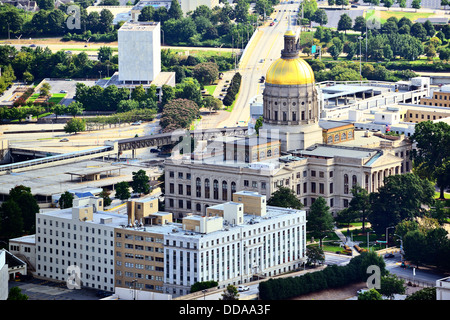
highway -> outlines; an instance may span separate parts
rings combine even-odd
[[[276,11],[271,16],[271,20],[263,26],[260,26],[253,36],[253,40],[248,45],[241,59],[238,71],[242,76],[241,87],[233,110],[228,118],[220,122],[217,127],[234,126],[240,121],[244,121],[247,123],[250,117],[250,108],[249,103],[253,98],[262,93],[264,87],[264,83],[259,83],[259,79],[265,75],[272,62],[280,57],[283,46],[283,36],[288,27],[289,15],[293,18],[297,13],[299,3],[295,2],[292,4],[285,1],[274,7]],[[269,25],[271,21],[275,22],[274,26]],[[295,32],[298,26],[292,26]]]

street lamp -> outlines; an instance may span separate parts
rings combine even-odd
[[[360,44],[360,81],[362,81],[362,76],[361,61],[361,55],[362,57],[361,48],[361,40],[364,38],[361,36],[358,37]]]
[[[328,237],[326,236],[322,238],[321,241],[321,250],[323,246],[323,240]]]
[[[372,231],[367,231],[367,249],[369,252],[369,233]]]
[[[386,230],[386,250],[388,246],[388,229],[394,228],[392,225],[391,227],[387,227]]]
[[[400,250],[402,262],[403,262],[403,242],[402,237],[396,234],[393,234],[398,237],[399,237],[400,245]]]

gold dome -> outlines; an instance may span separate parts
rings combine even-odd
[[[298,85],[314,83],[315,80],[313,71],[310,66],[306,61],[301,58],[288,59],[278,58],[270,67],[267,72],[266,77],[266,83],[284,85]]]

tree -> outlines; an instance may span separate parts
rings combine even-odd
[[[332,56],[334,60],[337,60],[340,54],[342,53],[343,49],[343,44],[341,40],[337,37],[334,37],[332,41],[333,44],[327,49],[328,53]]]
[[[345,35],[346,33],[346,31],[352,29],[352,20],[349,15],[344,13],[344,14],[341,15],[339,20],[337,28],[340,32],[341,30],[345,31]]]
[[[392,6],[394,3],[394,1],[392,0],[385,0],[384,2],[384,6],[388,8],[392,7]]]
[[[3,239],[9,239],[24,235],[23,234],[23,228],[24,224],[22,215],[21,210],[19,206],[16,202],[10,199],[1,204],[0,209],[0,234]]]
[[[362,221],[362,233],[366,232],[365,231],[365,224],[366,220],[370,213],[371,206],[370,201],[370,196],[367,190],[363,188],[356,184],[351,190],[353,197],[349,204],[349,210],[355,213]]]
[[[239,300],[239,294],[236,287],[233,285],[228,285],[224,291],[223,295],[222,293],[222,299],[220,300]]]
[[[328,20],[326,12],[324,9],[318,9],[315,13],[312,20],[313,21],[317,23],[319,23],[320,26],[326,25],[328,22]]]
[[[109,206],[112,202],[112,199],[110,197],[111,192],[104,188],[103,188],[102,192],[98,195],[103,199],[103,203],[104,207],[105,207]]]
[[[415,37],[422,41],[426,40],[427,35],[427,31],[424,27],[422,23],[417,22],[413,24],[410,29],[410,34]]]
[[[436,31],[433,25],[430,20],[426,20],[423,24],[424,27],[427,33],[428,38],[429,37],[433,37],[435,35]]]
[[[183,12],[179,3],[178,0],[172,0],[171,3],[170,7],[167,13],[169,19],[173,19],[178,20],[182,18],[183,16]]]
[[[289,188],[281,186],[280,186],[277,191],[273,192],[268,201],[267,200],[267,205],[271,206],[289,208],[298,209],[302,209],[303,205],[299,199],[297,197],[294,192],[294,191]]]
[[[60,198],[58,202],[61,209],[70,208],[73,206],[73,202],[74,196],[73,194],[67,191],[62,194],[61,194]]]
[[[193,72],[193,76],[200,84],[204,85],[208,85],[212,83],[218,78],[219,74],[219,69],[216,63],[212,62],[203,62],[205,63],[200,63],[195,66],[192,71]]]
[[[199,116],[199,109],[198,105],[194,102],[190,100],[184,99],[173,99],[165,105],[160,119],[160,124],[164,132],[170,132],[177,129],[181,128],[185,128],[189,127],[192,122]]]
[[[397,277],[397,276],[393,274],[391,275],[383,276],[381,277],[379,293],[391,299],[393,298],[394,294],[404,294],[405,292],[405,282],[404,280]]]
[[[259,131],[260,129],[263,125],[263,118],[261,115],[256,121],[255,126],[254,128],[257,134],[258,135],[259,135]]]
[[[206,96],[203,100],[203,106],[208,109],[209,109],[210,114],[212,110],[217,111],[221,109],[223,105],[222,101],[219,99],[212,96]]]
[[[424,233],[418,230],[407,232],[403,239],[403,246],[405,254],[405,258],[413,263],[417,266],[423,262],[426,258],[427,249],[426,242],[426,237]]]
[[[75,134],[79,132],[85,131],[86,127],[86,123],[84,119],[77,118],[73,118],[69,120],[64,127],[64,131],[67,133],[75,133]]]
[[[98,60],[102,62],[107,62],[105,61],[111,60],[113,52],[112,49],[112,47],[108,46],[101,46],[98,51]]]
[[[146,6],[143,8],[142,9],[138,17],[138,21],[153,21],[155,13],[155,9],[154,7],[150,5],[151,6]]]
[[[362,36],[366,29],[366,21],[364,17],[362,16],[357,16],[354,21],[353,28],[354,31],[360,31]]]
[[[307,217],[307,230],[311,230],[310,231],[311,236],[320,238],[320,246],[322,246],[322,238],[333,230],[334,224],[333,218],[329,210],[330,209],[327,205],[326,200],[322,197],[318,197],[310,207]]]
[[[115,189],[115,197],[123,201],[129,199],[131,196],[128,182],[124,181],[116,184]]]
[[[426,179],[422,179],[412,173],[407,173],[400,175],[393,175],[389,176],[384,179],[384,185],[379,188],[378,192],[370,193],[371,212],[368,219],[372,227],[377,234],[384,234],[386,227],[394,226],[405,219],[411,220],[417,217],[424,216],[425,212],[424,205],[431,206],[434,201],[434,185]]]
[[[80,115],[82,114],[84,110],[83,105],[81,102],[76,101],[72,101],[69,105],[65,107],[65,112],[71,115],[72,115],[75,119],[76,115]],[[85,130],[81,130],[79,131],[83,131]]]
[[[412,8],[419,9],[421,8],[421,0],[413,0],[411,4]]]
[[[443,122],[434,123],[430,121],[425,121],[416,125],[414,134],[411,136],[411,140],[416,143],[416,148],[412,150],[411,157],[415,168],[420,167],[426,174],[429,177],[436,180],[439,188],[440,188],[440,199],[444,199],[444,190],[449,184],[449,180],[450,172],[446,171],[447,163],[450,159],[450,148],[449,144],[450,140],[450,126]]]
[[[40,91],[40,96],[48,96],[50,92],[51,88],[50,84],[46,82],[41,86]]]
[[[109,9],[103,9],[100,11],[99,24],[99,31],[105,33],[110,32],[111,30],[114,18],[114,16]]]
[[[32,194],[30,188],[22,185],[19,185],[9,190],[9,199],[17,203],[21,211],[21,215],[23,220],[23,228],[26,233],[35,233],[35,226],[36,214],[39,213],[39,206],[35,198]]]
[[[22,293],[21,291],[22,291],[20,287],[16,286],[12,287],[11,287],[9,291],[7,300],[16,300],[14,301],[21,300],[28,300],[28,296]]]
[[[149,178],[146,174],[146,172],[142,169],[140,169],[140,170],[136,172],[132,172],[132,179],[131,186],[133,190],[134,193],[136,193],[143,194],[141,193],[147,194],[150,192],[149,179]]]
[[[436,300],[436,288],[434,287],[427,287],[429,288],[424,288],[411,294],[412,295],[407,296],[405,300]]]
[[[358,294],[358,300],[383,300],[382,297],[382,295],[375,289],[373,288],[369,290]]]
[[[307,263],[310,264],[316,265],[318,263],[323,263],[325,260],[325,256],[324,252],[322,248],[317,246],[308,246],[306,249]]]

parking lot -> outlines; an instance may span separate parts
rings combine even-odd
[[[29,280],[19,281],[9,281],[9,288],[18,286],[22,290],[22,294],[28,295],[28,300],[98,300],[101,298],[97,296],[98,290],[85,288],[77,289],[68,289],[65,282],[54,282],[33,278]]]

